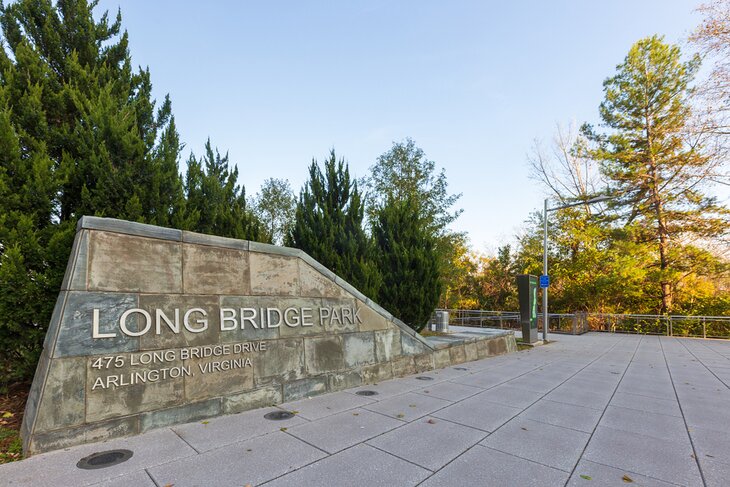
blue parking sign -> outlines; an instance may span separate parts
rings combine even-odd
[[[549,276],[547,275],[541,275],[539,278],[539,284],[541,288],[548,288],[549,286]]]

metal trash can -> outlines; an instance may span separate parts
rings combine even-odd
[[[435,316],[435,322],[432,328],[433,331],[445,333],[449,331],[449,315],[448,311],[436,311]]]

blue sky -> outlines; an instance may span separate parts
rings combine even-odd
[[[510,243],[530,212],[542,207],[545,190],[529,179],[526,158],[535,137],[549,142],[558,124],[597,122],[603,80],[612,74],[636,40],[658,32],[671,42],[682,42],[700,20],[694,1],[664,0],[561,1],[259,1],[143,1],[101,0],[100,9],[121,9],[134,65],[149,66],[157,100],[169,93],[187,159],[190,149],[199,155],[207,138],[223,152],[228,151],[250,196],[267,177],[286,178],[298,194],[313,156],[321,161],[332,147],[349,162],[351,172],[359,178],[392,143],[411,137],[439,167],[445,168],[451,193],[464,193],[458,205],[465,210],[453,228],[468,232],[474,249],[492,251],[500,244]]]

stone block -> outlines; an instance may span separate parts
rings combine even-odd
[[[392,322],[366,304],[360,301],[357,301],[358,315],[362,321],[359,325],[359,331],[371,331],[392,329],[396,329]]]
[[[482,339],[476,342],[477,348],[477,355],[478,359],[483,359],[490,356],[489,345],[488,347],[489,340]]]
[[[302,260],[299,260],[300,291],[300,295],[306,297],[343,298],[350,297],[334,280],[323,274],[317,269]]]
[[[406,355],[393,359],[392,363],[393,377],[402,377],[407,375],[411,375],[416,373],[415,361],[413,356]]]
[[[249,251],[258,253],[269,254],[276,256],[282,256],[300,258],[303,253],[300,249],[264,243],[251,241],[249,243]]]
[[[375,343],[374,334],[370,332],[364,333],[355,333],[343,335],[344,343],[344,355],[345,365],[350,368],[356,367],[369,364],[376,362],[375,353]]]
[[[253,364],[246,365],[248,357],[256,361],[256,357],[249,354],[232,354],[227,356],[191,359],[183,362],[192,368],[193,377],[185,377],[185,401],[196,401],[209,398],[229,395],[239,393],[254,388],[254,373]]]
[[[355,300],[350,298],[322,298],[320,301],[321,308],[326,309],[329,314],[322,316],[321,322],[326,333],[331,334],[337,334],[358,331],[358,313]]]
[[[50,360],[50,367],[46,378],[42,401],[39,405],[35,425],[35,432],[47,431],[68,426],[80,425],[84,422],[85,410],[85,393],[84,389],[86,369],[86,361],[85,357],[67,358]]]
[[[188,403],[181,406],[144,413],[140,417],[140,432],[145,432],[154,429],[184,423],[195,421],[220,415],[222,411],[221,402],[221,398],[217,398],[204,401]]]
[[[61,291],[58,296],[56,301],[49,325],[47,329],[43,344],[43,348],[53,354],[53,350],[62,318],[65,305],[68,294],[66,291]]]
[[[335,281],[340,287],[344,289],[346,293],[364,302],[366,302],[368,298],[364,295],[348,282],[341,278],[342,277],[337,276]]]
[[[183,293],[195,294],[240,295],[248,295],[250,292],[248,252],[229,248],[212,247],[203,245],[183,244]]]
[[[349,371],[351,372],[332,373],[328,374],[328,389],[331,391],[335,391],[352,388],[361,385],[363,380],[361,374],[355,371]]]
[[[81,291],[86,290],[87,278],[88,256],[88,247],[89,233],[86,229],[76,234],[61,288],[63,290],[76,290]]]
[[[286,296],[297,296],[299,293],[299,266],[296,258],[284,256],[262,254],[264,253],[251,252],[249,255],[250,273],[251,293],[255,295]]]
[[[182,242],[187,243],[238,250],[245,251],[249,251],[249,241],[212,235],[204,234],[186,231],[182,231]]]
[[[391,363],[384,363],[380,364],[376,364],[362,367],[361,372],[362,382],[366,384],[371,384],[392,379],[394,376]]]
[[[259,354],[259,356],[254,362],[255,379],[263,379],[280,378],[284,381],[299,379],[305,376],[304,346],[303,339],[281,339],[277,340],[267,341],[267,349]],[[256,381],[257,385],[261,383]]]
[[[463,344],[453,346],[448,349],[449,351],[451,362],[454,365],[461,364],[466,361],[466,357],[465,348]]]
[[[374,331],[376,350],[376,358],[378,362],[385,362],[389,361],[394,357],[401,355],[402,351],[401,347],[400,332],[394,328],[390,330]]]
[[[464,344],[465,358],[466,362],[474,361],[478,359],[478,348],[476,342],[472,342]]]
[[[182,240],[182,231],[175,229],[128,221],[111,218],[106,218],[91,216],[83,216],[79,221],[77,225],[77,232],[82,229],[94,230],[111,232],[151,238],[178,242]]]
[[[218,344],[221,340],[219,309],[219,300],[217,296],[185,295],[141,294],[139,298],[139,308],[149,312],[151,319],[151,329],[139,338],[139,344],[140,350],[155,350],[180,347]],[[146,319],[141,314],[133,314],[140,321]],[[157,324],[159,320],[160,334],[157,334]],[[179,333],[174,333],[173,329],[179,329]],[[166,319],[172,323],[172,327],[167,323]],[[199,332],[190,330],[204,330]],[[198,311],[191,310],[202,310],[206,313]],[[188,326],[186,326],[186,314]]]
[[[326,329],[322,324],[319,309],[321,305],[321,300],[314,298],[279,298],[278,302],[281,310],[284,315],[284,322],[280,328],[280,336],[285,337],[309,336],[316,335],[322,335],[326,333]]]
[[[133,365],[132,356],[136,357],[137,362],[141,360],[142,354],[123,354],[124,365],[120,367],[111,366],[100,370],[94,366],[98,357],[87,357],[86,387],[87,395],[86,422],[90,423],[107,419],[176,406],[184,402],[184,385],[186,365],[179,359],[168,362],[145,365]],[[188,371],[192,374],[192,366]]]
[[[67,295],[61,318],[60,327],[53,352],[53,357],[80,356],[109,353],[138,351],[139,343],[138,337],[130,337],[124,334],[118,329],[119,318],[126,310],[137,307],[137,296],[133,294],[109,293],[93,293],[70,291]],[[99,333],[116,333],[116,337],[94,339],[92,335],[93,315],[93,309],[99,309]],[[130,330],[137,330],[136,315],[128,317],[127,324]]]
[[[423,354],[414,356],[415,367],[417,373],[428,371],[434,369],[434,359],[432,353],[427,353]]]
[[[308,374],[316,374],[344,369],[345,367],[345,352],[343,348],[343,340],[342,336],[327,336],[329,337],[311,338],[305,338],[304,341],[306,370]]]
[[[402,353],[406,355],[415,355],[432,351],[426,347],[418,340],[409,334],[405,333],[400,333],[401,341]]]
[[[279,385],[270,385],[239,394],[230,395],[222,399],[223,413],[228,414],[237,413],[253,409],[275,405],[283,403],[282,387]]]
[[[297,400],[322,394],[327,392],[327,377],[314,377],[285,383],[283,387],[283,398],[284,402],[288,402]]]
[[[151,293],[182,293],[182,252],[180,244],[156,239],[136,237],[103,232],[91,232],[90,237],[89,250],[88,291],[140,292]]]
[[[443,349],[439,350],[433,351],[434,368],[442,368],[449,367],[451,364],[450,354],[448,349]]]
[[[61,449],[81,444],[129,436],[139,432],[139,422],[138,417],[134,416],[96,423],[51,431],[34,435],[25,453],[32,454]]]
[[[255,296],[220,296],[220,308],[231,308],[237,311],[236,319],[237,323],[237,330],[231,330],[221,331],[221,340],[227,343],[231,343],[243,341],[276,339],[280,337],[281,326],[269,328],[268,326],[263,326],[261,318],[261,313],[267,314],[266,308],[276,308],[280,306],[279,298]],[[253,308],[256,314],[254,317],[252,312],[246,311],[244,317],[245,318],[251,317],[259,328],[254,327],[250,321],[241,318],[241,308]],[[243,321],[243,329],[241,326],[241,321]]]
[[[498,355],[506,353],[507,349],[506,344],[503,338],[499,337],[500,338],[496,338],[488,340],[488,345],[489,355],[492,356]]]

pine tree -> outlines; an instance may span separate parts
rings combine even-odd
[[[417,203],[410,197],[403,200],[391,198],[377,210],[376,219],[373,225],[373,236],[375,244],[375,261],[382,274],[382,283],[377,300],[380,305],[417,331],[423,328],[436,307],[441,293],[441,286],[435,237],[422,223]]]
[[[310,177],[300,194],[295,213],[295,222],[287,239],[286,244],[303,250],[326,267],[349,282],[369,298],[376,296],[380,281],[379,273],[371,261],[371,244],[363,228],[364,209],[356,182],[350,179],[349,169],[343,158],[337,161],[334,149],[324,163],[324,174],[320,169],[316,160],[312,161],[309,170]]]
[[[608,132],[600,135],[587,126],[582,130],[597,146],[590,155],[601,163],[601,171],[619,197],[613,206],[619,213],[625,224],[641,231],[636,237],[641,242],[652,242],[656,250],[656,264],[650,279],[659,284],[660,312],[665,313],[672,311],[676,284],[694,265],[690,253],[684,252],[683,243],[699,238],[711,238],[728,232],[727,210],[718,205],[716,199],[707,195],[703,187],[717,162],[706,151],[702,139],[691,135],[690,127],[691,107],[688,99],[693,78],[699,66],[699,57],[682,63],[679,47],[665,44],[659,36],[642,39],[634,45],[614,76],[604,82],[605,99],[600,107],[601,118]]]

